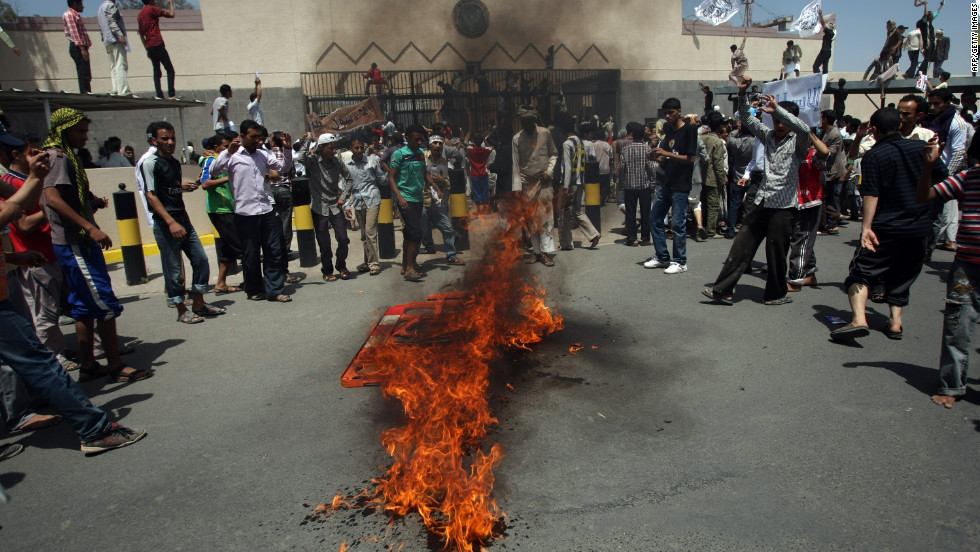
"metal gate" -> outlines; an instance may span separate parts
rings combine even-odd
[[[472,117],[472,130],[483,133],[493,125],[508,123],[516,129],[516,108],[522,105],[536,106],[546,126],[553,121],[556,113],[565,109],[580,120],[588,120],[597,114],[603,122],[610,116],[615,116],[620,78],[620,70],[482,70],[471,68],[467,71],[430,70],[426,71],[384,71],[386,82],[382,85],[369,84],[360,71],[301,73],[301,81],[308,112],[323,116],[337,109],[376,95],[385,113],[392,113],[396,123],[405,126],[416,123],[428,125],[437,120],[442,120],[457,128],[466,127],[468,116]]]

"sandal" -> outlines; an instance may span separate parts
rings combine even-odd
[[[205,303],[201,309],[194,311],[194,315],[195,314],[202,317],[207,316],[216,316],[224,314],[227,312],[225,308],[221,307],[217,307],[210,304]]]
[[[105,376],[109,373],[107,366],[96,363],[87,367],[80,367],[78,381],[83,383],[95,380]]]
[[[726,297],[718,293],[711,289],[706,288],[702,290],[702,294],[712,300],[712,302],[730,306],[734,305],[733,298],[730,296]]]
[[[538,262],[539,260],[539,256],[537,255],[532,255],[532,256],[525,259],[524,262],[527,264],[533,264]]]
[[[350,278],[350,272],[346,269],[344,269],[339,272],[339,275],[340,279],[345,280],[349,280]]]
[[[240,292],[242,291],[242,288],[237,286],[226,286],[222,288],[214,288],[215,295],[220,295],[229,293]]]
[[[181,323],[188,324],[196,324],[204,322],[205,320],[204,318],[196,313],[192,312],[191,310],[187,310],[182,314],[178,317],[177,321]]]
[[[120,365],[117,369],[109,371],[107,377],[107,383],[130,383],[149,378],[153,375],[150,371],[143,369],[134,369],[125,365]],[[132,371],[123,373],[126,368],[130,368]]]
[[[834,341],[848,341],[867,336],[871,333],[867,326],[856,326],[852,323],[830,332],[830,339]]]
[[[540,254],[542,264],[543,264],[547,267],[553,267],[555,264],[553,260],[547,255],[542,253],[541,256]]]
[[[381,270],[378,268],[372,268],[374,269],[370,269],[369,273],[371,276],[375,276],[380,274]]]
[[[34,416],[25,423],[15,428],[14,430],[26,432],[35,431],[51,427],[60,423],[64,419],[59,415],[54,415],[48,416],[35,414]]]
[[[404,275],[404,280],[414,282],[419,282],[423,280],[423,276],[414,270],[409,272]]]
[[[902,328],[899,331],[895,332],[890,329],[892,321],[893,320],[889,319],[886,324],[882,326],[881,330],[884,335],[890,339],[895,340],[902,340],[903,332]]]
[[[764,301],[764,304],[768,306],[775,306],[792,303],[793,299],[787,296],[785,296],[777,299]]]
[[[283,303],[287,303],[292,301],[291,297],[288,295],[283,294],[279,294],[274,297],[269,299],[270,301]]]
[[[79,369],[80,365],[79,363],[68,358],[63,355],[55,355],[64,370],[67,372],[73,371]]]
[[[301,278],[297,276],[289,276],[287,275],[284,280],[285,285],[286,284],[295,284],[300,282]]]
[[[266,295],[263,293],[258,293],[260,294],[249,295],[247,298],[248,300],[257,301],[262,301],[267,299]]]
[[[331,273],[332,274],[324,274],[323,276],[323,280],[327,282],[333,282],[337,280],[337,277],[335,276]]]

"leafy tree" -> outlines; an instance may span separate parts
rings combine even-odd
[[[0,0],[0,23],[9,24],[16,23],[18,19],[18,15],[10,4],[5,1]]]

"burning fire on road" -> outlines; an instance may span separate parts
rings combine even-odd
[[[506,207],[510,230],[502,229],[495,218],[483,217],[472,230],[487,235],[485,252],[481,260],[471,265],[455,293],[431,295],[427,301],[389,308],[343,377],[345,387],[379,383],[385,398],[399,400],[404,410],[405,424],[383,431],[381,441],[393,461],[386,474],[356,498],[337,495],[330,504],[320,504],[311,516],[322,516],[356,504],[381,509],[397,517],[417,511],[430,531],[444,540],[446,549],[468,552],[480,549],[496,536],[503,514],[491,494],[495,481],[493,471],[505,455],[500,444],[484,444],[489,429],[498,422],[489,408],[487,393],[491,362],[508,349],[524,349],[563,328],[562,319],[544,303],[548,293],[523,271],[520,228],[532,228],[535,207],[512,200]]]

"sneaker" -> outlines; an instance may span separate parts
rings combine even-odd
[[[644,263],[643,262],[643,267],[651,269],[666,268],[673,264],[668,261],[661,261],[655,258],[651,258],[651,259]]]
[[[17,455],[24,450],[24,446],[20,444],[16,443],[0,445],[0,461],[2,461],[13,457]]]
[[[685,272],[687,271],[687,266],[680,264],[676,262],[671,262],[670,264],[664,271],[665,274],[673,274]]]
[[[125,427],[117,423],[112,423],[107,431],[103,432],[100,436],[90,440],[82,442],[81,447],[81,451],[86,454],[91,454],[98,453],[130,445],[146,436],[146,431],[142,429],[130,428]]]

